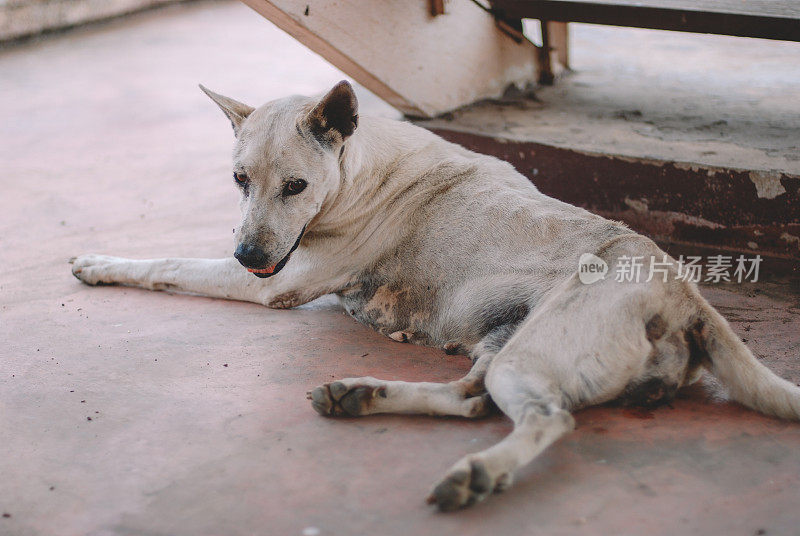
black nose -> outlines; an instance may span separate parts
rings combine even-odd
[[[243,266],[253,268],[261,268],[266,266],[268,258],[265,252],[260,247],[250,244],[239,243],[235,251],[234,256]]]

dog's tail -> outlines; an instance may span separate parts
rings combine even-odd
[[[696,351],[700,354],[706,367],[727,388],[732,399],[746,406],[764,413],[787,419],[800,420],[800,388],[776,375],[756,359],[748,348],[733,331],[726,320],[701,297],[701,305],[696,323],[690,330],[689,334]]]

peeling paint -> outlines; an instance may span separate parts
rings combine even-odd
[[[684,162],[676,161],[671,163],[675,168],[680,170],[689,171],[696,173],[706,172],[707,176],[711,176],[718,171],[722,171],[722,168],[713,168],[706,165],[699,164],[691,162]]]
[[[798,236],[792,235],[788,233],[784,233],[779,237],[784,240],[791,245],[795,245],[800,251],[800,237]]]
[[[695,216],[688,215],[683,213],[669,211],[645,210],[641,210],[631,207],[632,211],[626,211],[610,214],[598,211],[605,216],[620,219],[626,223],[631,224],[636,228],[647,228],[663,236],[668,236],[674,233],[675,224],[681,224],[690,226],[694,228],[715,230],[726,229],[724,225]]]
[[[632,199],[627,197],[623,200],[625,204],[636,212],[643,213],[648,212],[648,205],[646,199]]]
[[[758,198],[773,199],[782,194],[787,193],[780,180],[782,173],[774,171],[750,171],[749,176],[756,188]]]

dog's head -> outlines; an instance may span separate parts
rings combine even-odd
[[[291,254],[298,246],[308,225],[338,189],[340,180],[339,160],[345,141],[354,131],[358,122],[356,97],[350,84],[342,80],[320,100],[296,96],[273,101],[255,108],[200,87],[222,110],[231,122],[236,139],[233,155],[233,179],[241,194],[242,221],[236,232],[236,249],[234,255],[249,271],[262,278],[276,274],[285,266]]]

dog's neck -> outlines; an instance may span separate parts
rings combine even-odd
[[[406,199],[401,207],[391,202],[432,165],[440,162],[436,155],[445,158],[444,146],[449,144],[426,130],[408,123],[375,117],[362,117],[358,129],[346,142],[339,159],[340,175],[339,185],[326,199],[310,230],[323,235],[350,236],[357,242],[367,237],[384,241],[390,240],[393,235],[391,222],[398,218],[413,213],[413,208]],[[415,197],[412,203],[423,203],[423,195]]]

